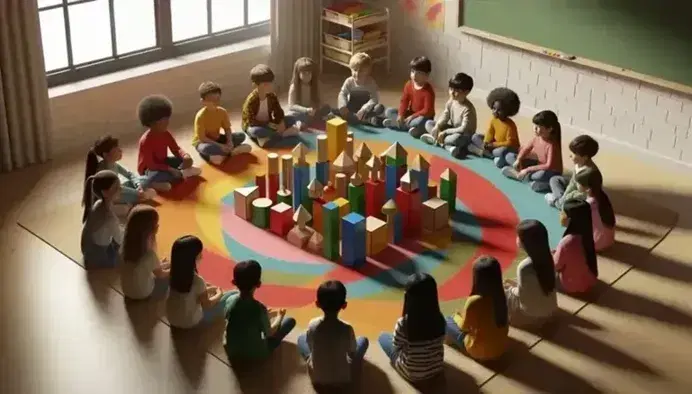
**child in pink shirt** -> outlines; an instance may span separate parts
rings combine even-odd
[[[578,190],[587,195],[586,201],[590,204],[592,215],[593,233],[596,252],[600,252],[608,248],[615,242],[615,225],[616,221],[612,205],[608,197],[602,188],[603,183],[602,174],[596,169],[589,168],[576,174],[575,179],[578,185]]]
[[[546,109],[536,114],[533,118],[535,137],[526,145],[521,148],[518,154],[509,151],[505,158],[507,166],[502,169],[502,174],[512,179],[523,180],[528,178],[531,182],[531,189],[542,194],[551,190],[549,182],[551,178],[562,174],[563,169],[561,151],[561,126],[555,113]]]
[[[597,282],[598,271],[597,260],[593,238],[591,215],[591,208],[588,203],[582,200],[570,200],[564,203],[560,218],[562,225],[567,227],[563,237],[559,243],[553,256],[556,270],[562,290],[567,293],[584,293],[589,291]]]

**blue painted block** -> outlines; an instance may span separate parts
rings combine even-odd
[[[427,171],[423,171],[411,170],[411,174],[418,186],[422,202],[427,201],[429,198],[428,194],[429,172]]]
[[[398,185],[400,178],[398,175],[398,167],[391,165],[385,165],[385,200],[388,200],[394,198]]]
[[[294,210],[297,210],[303,199],[307,193],[307,187],[309,183],[310,170],[308,165],[294,165],[293,170],[293,203],[292,205]]]
[[[328,161],[324,162],[317,162],[315,165],[315,178],[324,186],[328,185],[329,177],[329,162]]]
[[[365,263],[366,253],[366,218],[359,214],[354,212],[347,215],[342,218],[342,260],[344,265],[351,267],[359,267]]]
[[[395,244],[399,244],[403,239],[403,226],[402,219],[403,215],[400,213],[396,213],[394,216],[394,221],[393,238],[392,243]]]

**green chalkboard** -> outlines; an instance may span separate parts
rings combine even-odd
[[[692,0],[462,0],[463,7],[462,20],[464,26],[563,52],[580,58],[584,58],[692,87]]]

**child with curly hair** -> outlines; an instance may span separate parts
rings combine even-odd
[[[187,178],[200,175],[202,170],[193,166],[193,161],[190,155],[181,148],[168,130],[169,120],[172,114],[172,102],[164,96],[158,95],[153,95],[144,98],[138,105],[138,116],[142,125],[148,128],[139,140],[138,163],[138,173],[143,176],[141,187],[145,190],[150,187],[158,191],[167,191],[171,190],[173,182],[177,182]],[[168,149],[174,156],[168,156]]]
[[[306,129],[312,122],[329,118],[331,114],[331,110],[330,106],[322,102],[320,91],[319,71],[318,67],[312,58],[306,57],[302,57],[297,59],[294,65],[293,74],[288,94],[289,115],[296,119],[296,128],[300,130]]]
[[[415,138],[420,138],[425,132],[425,123],[430,120],[434,120],[435,110],[435,92],[429,81],[430,74],[432,70],[432,65],[430,60],[424,56],[420,56],[413,59],[410,63],[410,80],[406,82],[398,109],[396,108],[388,108],[384,115],[383,126],[392,129],[400,131],[407,131]]]
[[[538,193],[544,193],[550,190],[549,182],[551,178],[562,174],[561,136],[561,127],[557,115],[548,109],[536,114],[533,118],[535,137],[516,154],[510,151],[505,157],[507,165],[502,170],[502,174],[509,178],[515,179],[520,181],[528,178],[531,182],[531,189]]]
[[[576,179],[576,175],[587,169],[592,169],[599,171],[592,159],[598,153],[599,147],[598,142],[591,137],[586,135],[581,135],[574,138],[569,145],[571,159],[574,164],[573,174],[571,178],[563,175],[552,177],[549,182],[551,191],[545,195],[546,202],[550,205],[560,209],[566,200],[585,197],[578,189]]]
[[[512,152],[516,153],[519,148],[519,143],[518,130],[515,123],[511,118],[519,112],[521,101],[515,92],[507,88],[501,87],[495,89],[490,92],[487,98],[487,104],[491,108],[493,116],[490,122],[487,130],[484,136],[480,134],[474,134],[468,147],[469,152],[480,157],[486,157],[493,158],[494,162],[498,168],[503,168],[506,164],[505,158],[508,152]]]
[[[254,88],[247,97],[242,108],[242,128],[261,148],[268,147],[283,138],[298,135],[298,130],[294,128],[295,120],[292,116],[286,116],[275,93],[273,84],[275,76],[270,67],[260,63],[250,70],[250,78]]]
[[[351,58],[349,62],[349,67],[352,75],[345,80],[338,95],[338,114],[349,123],[354,124],[369,124],[375,126],[380,126],[382,122],[380,116],[384,111],[384,106],[379,103],[379,96],[378,87],[371,75],[373,60],[367,53],[356,53]]]
[[[458,73],[449,80],[448,87],[449,99],[446,104],[442,116],[436,121],[429,121],[425,123],[426,133],[420,137],[421,141],[431,145],[436,144],[445,148],[454,157],[461,157],[465,152],[477,127],[477,120],[475,107],[467,97],[473,88],[474,84],[472,77],[464,73]]]
[[[197,112],[194,122],[194,133],[192,143],[203,159],[208,161],[215,165],[220,165],[230,156],[250,152],[252,148],[246,141],[245,133],[232,131],[229,115],[225,108],[220,106],[222,91],[220,86],[213,82],[203,82],[198,89],[203,107]],[[223,128],[224,134],[219,131]]]

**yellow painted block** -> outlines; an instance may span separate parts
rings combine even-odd
[[[338,198],[333,201],[336,205],[337,205],[339,214],[339,226],[341,226],[341,218],[342,218],[350,213],[350,202],[344,198]]]
[[[338,117],[336,117],[326,122],[327,137],[328,159],[331,163],[343,152],[346,147],[347,133],[348,129],[346,121]]]
[[[388,243],[388,235],[386,222],[372,216],[368,216],[366,219],[366,255],[369,256],[376,255],[387,247]]]

